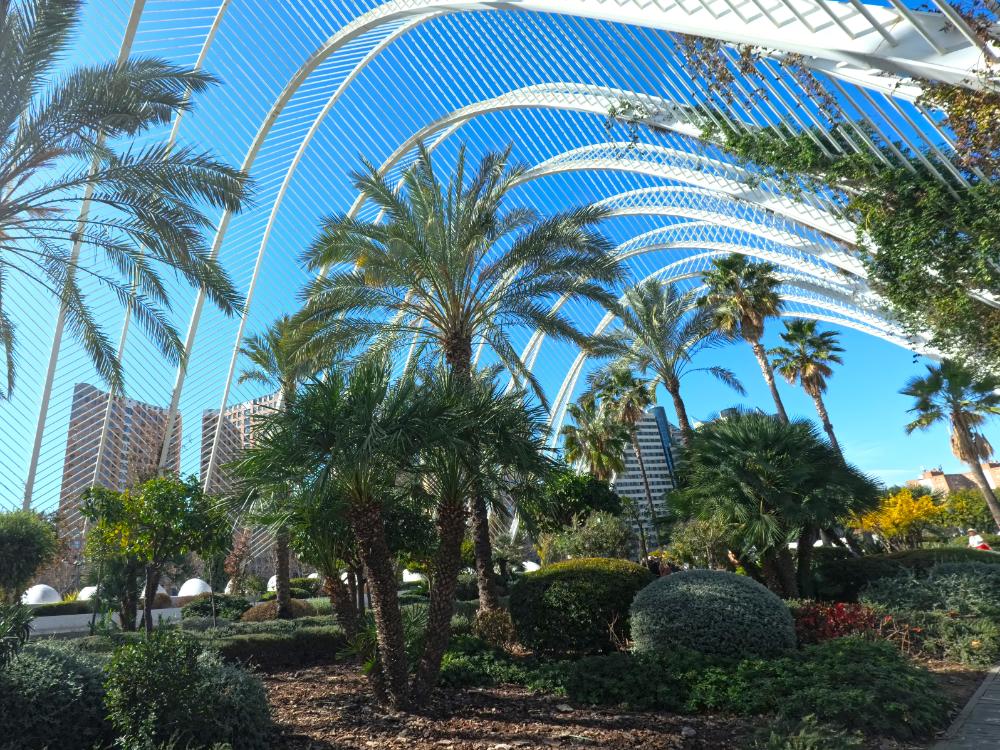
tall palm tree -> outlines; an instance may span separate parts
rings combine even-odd
[[[785,331],[780,335],[786,345],[771,349],[769,353],[773,358],[773,367],[791,384],[800,383],[803,389],[813,400],[824,430],[834,448],[842,454],[822,396],[827,387],[827,380],[832,374],[831,364],[843,364],[839,354],[845,350],[839,345],[837,332],[831,331],[817,332],[817,320],[796,319],[791,321],[785,321]]]
[[[205,73],[188,70],[158,59],[141,58],[62,70],[80,18],[80,0],[17,0],[0,4],[0,345],[6,356],[5,392],[8,398],[15,384],[16,340],[14,322],[4,305],[4,285],[17,275],[25,278],[30,289],[49,294],[59,302],[66,322],[91,358],[97,371],[115,391],[122,388],[122,367],[113,344],[95,317],[85,287],[94,286],[113,292],[167,358],[178,362],[184,346],[169,318],[170,298],[160,271],[169,268],[200,289],[228,315],[237,311],[240,298],[225,272],[209,252],[203,232],[214,225],[206,206],[238,211],[248,196],[247,176],[204,151],[161,144],[132,146],[154,128],[169,123],[174,114],[191,108],[191,98],[209,88],[215,80]],[[84,260],[83,251],[104,255],[100,261]]]
[[[265,332],[246,337],[240,351],[250,365],[238,377],[237,383],[255,382],[274,389],[279,393],[279,410],[288,409],[294,402],[299,384],[319,371],[318,357],[310,356],[310,350],[301,344],[301,333],[293,324],[288,315],[277,318]],[[275,590],[278,618],[291,619],[289,529],[284,523],[280,523],[275,530],[274,553],[276,586]],[[272,492],[254,495],[266,505],[272,505],[275,499]],[[287,494],[289,487],[271,489],[278,494]]]
[[[583,468],[596,479],[609,482],[613,476],[624,471],[624,450],[629,437],[626,429],[621,424],[610,419],[608,414],[599,408],[595,399],[591,397],[585,397],[567,407],[568,416],[573,420],[572,424],[564,425],[561,432],[565,457],[570,464]]]
[[[917,429],[926,429],[938,422],[949,422],[952,453],[970,467],[973,480],[985,498],[995,522],[1000,529],[1000,505],[982,470],[981,463],[992,455],[993,450],[987,439],[977,428],[983,425],[988,416],[1000,414],[1000,379],[993,376],[978,377],[966,367],[952,360],[945,360],[938,365],[927,365],[928,375],[912,378],[900,392],[915,399],[913,407],[908,411],[917,417],[904,428],[910,433]]]
[[[833,525],[839,517],[875,506],[881,490],[877,483],[845,462],[807,419],[784,422],[772,415],[751,412],[737,414],[709,423],[697,431],[685,454],[687,484],[673,500],[676,507],[689,507],[702,519],[720,521],[735,528],[736,557],[754,574],[761,575],[772,589],[786,598],[810,594],[812,550],[820,529]],[[797,540],[797,566],[787,546]],[[753,562],[759,562],[761,570],[758,574]]]
[[[622,425],[627,431],[643,483],[645,497],[650,516],[650,522],[654,524],[657,516],[638,435],[638,425],[648,410],[655,402],[655,381],[637,377],[626,363],[616,362],[610,366],[593,373],[589,379],[589,390],[600,402],[600,408],[608,414],[611,420]]]
[[[644,374],[651,371],[672,398],[683,442],[687,445],[693,432],[680,391],[681,378],[693,372],[707,372],[742,395],[746,392],[735,374],[727,368],[716,366],[692,368],[693,357],[701,351],[717,346],[726,338],[723,333],[712,328],[712,315],[709,309],[697,306],[694,293],[680,294],[674,286],[650,279],[626,291],[623,309],[620,314],[622,329],[618,338],[625,349],[620,359]]]
[[[780,315],[782,301],[777,290],[780,282],[776,275],[776,265],[766,262],[751,262],[746,256],[735,253],[724,258],[715,260],[712,268],[703,274],[703,281],[708,290],[698,303],[711,311],[713,324],[719,331],[732,338],[741,338],[750,344],[772,396],[778,417],[783,422],[789,421],[776,386],[773,371],[761,341],[766,319]]]
[[[474,346],[487,345],[501,364],[545,399],[536,380],[518,357],[511,340],[512,331],[526,327],[591,350],[595,342],[550,304],[560,296],[579,297],[614,309],[617,300],[607,287],[622,278],[622,268],[610,252],[610,243],[595,230],[608,211],[597,207],[584,207],[543,218],[527,207],[506,207],[507,196],[525,173],[525,168],[511,163],[510,150],[486,156],[472,175],[467,174],[465,149],[460,150],[453,175],[443,183],[423,145],[397,190],[369,162],[354,177],[355,185],[383,212],[385,222],[364,222],[342,216],[330,218],[304,258],[310,270],[331,269],[307,288],[301,319],[317,326],[317,338],[339,344],[374,340],[382,348],[415,344],[418,352],[432,347],[457,377],[472,379]],[[482,558],[491,550],[486,500],[477,493],[470,498],[482,607],[496,599],[492,581],[493,560]]]

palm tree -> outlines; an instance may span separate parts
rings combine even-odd
[[[810,594],[812,550],[820,529],[832,526],[837,520],[853,512],[864,512],[877,504],[881,489],[878,484],[846,462],[807,419],[784,422],[772,415],[750,412],[736,414],[701,427],[684,453],[688,484],[672,498],[674,506],[691,508],[695,516],[735,528],[734,555],[753,575],[760,575],[775,592],[785,597]],[[797,540],[797,567],[787,546]]]
[[[574,423],[562,427],[563,447],[566,460],[572,465],[583,468],[596,479],[609,482],[613,476],[624,471],[624,452],[629,433],[620,423],[611,421],[606,413],[599,409],[596,400],[590,397],[584,397],[566,408]]]
[[[697,306],[694,293],[679,294],[674,286],[655,280],[647,280],[625,292],[625,306],[620,314],[622,329],[619,339],[625,350],[621,356],[622,361],[644,374],[650,370],[672,398],[683,443],[687,445],[693,432],[680,391],[680,380],[691,372],[707,372],[742,395],[746,392],[735,374],[723,367],[691,368],[692,360],[700,351],[717,346],[726,338],[721,332],[712,328],[712,315],[709,309]]]
[[[900,392],[915,399],[914,406],[908,411],[917,417],[904,428],[910,433],[917,429],[926,429],[937,422],[948,421],[951,432],[952,453],[970,467],[973,480],[985,498],[995,522],[1000,529],[1000,505],[982,470],[981,463],[992,455],[993,450],[987,439],[977,428],[983,424],[988,416],[1000,414],[1000,379],[993,376],[978,377],[966,367],[952,360],[944,360],[938,365],[927,365],[928,374],[922,377],[914,376]]]
[[[385,222],[364,222],[342,216],[331,218],[304,258],[310,270],[331,269],[308,288],[301,319],[317,326],[316,338],[338,345],[374,340],[381,349],[415,344],[418,353],[431,346],[457,377],[472,379],[474,346],[487,345],[506,369],[531,387],[545,403],[540,386],[513,349],[511,332],[526,327],[591,350],[595,343],[549,303],[562,296],[581,298],[614,309],[617,300],[607,287],[622,278],[622,268],[610,252],[610,244],[594,228],[608,213],[599,207],[578,208],[543,219],[529,208],[505,208],[506,197],[525,173],[525,167],[512,165],[509,152],[486,155],[473,175],[467,175],[465,149],[460,150],[453,176],[443,184],[434,168],[428,151],[421,145],[415,164],[405,172],[400,189],[394,188],[369,162],[354,177],[355,184],[382,212]],[[477,493],[470,498],[482,607],[495,601],[486,500]]]
[[[160,269],[169,268],[203,290],[227,315],[236,312],[240,297],[220,265],[209,252],[203,233],[214,224],[205,211],[210,206],[237,212],[248,196],[248,178],[206,152],[163,144],[135,146],[151,129],[168,123],[175,114],[191,108],[191,98],[214,84],[212,76],[148,57],[63,70],[80,17],[79,0],[26,0],[0,5],[0,205],[0,344],[6,355],[6,396],[10,395],[15,383],[16,328],[4,303],[3,284],[18,275],[28,278],[29,287],[51,295],[61,304],[61,315],[91,358],[98,373],[115,391],[122,388],[122,367],[112,342],[98,323],[83,287],[93,284],[113,292],[165,356],[177,363],[184,347],[168,316],[171,300]],[[81,261],[83,250],[103,254],[104,261]]]
[[[842,452],[834,432],[822,395],[826,391],[828,378],[833,374],[831,364],[843,364],[839,354],[845,350],[839,345],[837,332],[831,331],[817,332],[817,320],[796,319],[792,321],[785,321],[785,331],[780,336],[787,345],[774,348],[769,352],[773,358],[773,367],[793,386],[797,381],[813,400],[823,427],[832,445],[838,453]]]
[[[787,423],[788,418],[775,383],[773,371],[761,341],[766,319],[780,315],[782,301],[777,290],[780,282],[776,275],[776,266],[767,262],[750,262],[746,256],[735,253],[724,258],[715,260],[712,268],[702,275],[707,291],[698,303],[710,310],[714,327],[731,338],[742,338],[750,344],[772,396],[778,418]]]
[[[318,359],[309,355],[308,351],[300,342],[300,333],[293,324],[288,315],[279,317],[264,333],[246,337],[240,351],[251,365],[239,375],[238,383],[256,382],[275,389],[279,394],[279,409],[287,409],[294,401],[299,384],[316,373],[319,368]],[[288,620],[292,617],[291,604],[289,558],[289,529],[284,523],[280,523],[275,530],[274,553],[275,566],[277,617]],[[261,499],[265,505],[273,505],[274,494],[288,494],[289,487],[274,488],[274,492],[255,493],[255,497]]]
[[[607,413],[611,420],[622,425],[627,432],[632,448],[637,460],[639,470],[644,486],[644,493],[650,515],[650,523],[655,522],[656,512],[638,436],[638,425],[648,410],[655,402],[655,381],[636,377],[626,363],[617,362],[594,373],[589,377],[589,390],[600,402],[600,408]]]

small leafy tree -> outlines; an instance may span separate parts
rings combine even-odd
[[[911,489],[903,489],[882,497],[877,507],[852,519],[852,525],[860,531],[877,534],[888,551],[918,548],[923,540],[924,532],[942,521],[946,516],[946,509],[930,495],[915,496]]]
[[[153,478],[121,493],[106,491],[84,502],[84,512],[95,524],[97,534],[110,549],[117,549],[123,557],[136,559],[143,567],[145,579],[144,594],[144,624],[148,635],[153,630],[152,611],[154,599],[163,569],[169,561],[192,552],[208,556],[228,546],[230,525],[228,516],[215,500],[202,491],[200,481],[192,476],[185,480],[170,476]]]
[[[575,517],[583,517],[592,512],[602,512],[617,516],[623,513],[622,498],[611,489],[607,481],[598,479],[591,475],[578,473],[567,466],[562,466],[553,472],[537,491],[519,499],[517,508],[530,527],[537,532],[555,532],[573,523]]]
[[[960,489],[948,493],[944,498],[942,524],[953,527],[962,532],[969,528],[980,529],[988,529],[993,525],[994,521],[987,503],[981,492],[977,489]]]
[[[0,601],[15,602],[39,570],[54,558],[59,548],[55,526],[38,514],[28,511],[0,512]]]
[[[628,523],[618,516],[601,512],[593,512],[587,516],[574,519],[570,525],[557,533],[546,535],[539,541],[539,546],[547,551],[544,560],[546,564],[569,558],[591,558],[595,557],[618,558],[627,558],[633,539],[633,533]]]

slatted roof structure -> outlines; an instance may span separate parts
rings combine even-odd
[[[858,230],[839,212],[838,196],[812,187],[795,188],[754,170],[701,137],[708,126],[721,126],[739,132],[781,124],[802,132],[829,127],[831,106],[852,126],[823,147],[872,152],[887,163],[918,158],[952,189],[967,183],[941,115],[918,104],[921,80],[984,87],[996,52],[950,3],[940,0],[919,11],[917,0],[265,0],[92,0],[86,7],[79,61],[149,54],[209,71],[224,82],[164,130],[142,140],[205,144],[251,174],[257,187],[254,205],[238,215],[219,214],[212,247],[247,298],[242,318],[225,318],[179,280],[172,287],[173,315],[184,333],[188,356],[183,367],[167,366],[113,298],[98,303],[98,317],[119,343],[127,380],[123,420],[152,404],[161,438],[157,463],[193,473],[216,470],[222,425],[204,427],[206,416],[266,394],[237,382],[240,341],[297,305],[297,293],[309,279],[297,260],[324,215],[342,212],[372,220],[376,213],[352,187],[349,174],[363,155],[394,180],[412,163],[419,142],[447,162],[465,142],[475,157],[513,142],[515,157],[530,166],[513,199],[550,210],[599,201],[613,212],[604,228],[634,279],[654,278],[692,290],[712,259],[734,251],[779,265],[787,315],[810,316],[925,352],[923,339],[904,334],[869,287],[856,243]],[[99,382],[83,350],[64,333],[59,309],[39,306],[28,288],[10,302],[26,340],[22,378],[14,398],[0,407],[2,507],[56,508],[76,437],[96,435],[98,456],[115,440],[111,400],[73,418],[75,384]],[[514,332],[526,364],[547,374],[554,436],[589,362],[580,352],[527,330]],[[613,328],[613,316],[580,301],[552,299],[585,330]],[[708,44],[732,76],[732,97],[720,93],[690,50]],[[608,115],[621,109],[640,122],[641,138],[629,137],[628,124]]]

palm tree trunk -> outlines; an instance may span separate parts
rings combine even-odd
[[[326,575],[325,587],[329,595],[331,606],[337,618],[338,623],[349,640],[354,638],[357,634],[359,629],[359,620],[356,602],[347,586],[341,578],[338,571],[333,571],[333,575]]]
[[[670,395],[672,399],[676,414],[683,444],[687,446],[693,436],[693,431],[687,414],[685,405],[680,395],[679,382],[675,381],[664,381],[664,386]]]
[[[417,666],[411,693],[413,701],[418,705],[425,702],[438,677],[442,658],[449,642],[451,620],[453,612],[458,573],[461,566],[461,547],[465,532],[466,518],[464,498],[458,498],[456,502],[443,502],[439,505],[437,514],[438,546],[431,566],[430,575],[435,584],[430,592],[425,643],[422,655]]]
[[[766,352],[762,344],[758,341],[751,341],[749,342],[758,361],[762,373],[771,393],[772,398],[775,404],[777,416],[780,421],[787,424],[789,420],[777,389],[772,367],[766,355]]]
[[[380,670],[387,701],[394,710],[405,710],[409,704],[408,665],[401,611],[399,606],[395,572],[392,562],[392,554],[386,541],[382,515],[379,506],[371,501],[360,505],[354,505],[350,511],[351,523],[359,542],[359,554],[368,574],[375,624],[380,663],[376,668]]]
[[[978,460],[967,462],[971,469],[972,479],[979,489],[985,499],[998,530],[1000,532],[1000,505],[993,490],[989,485],[984,472]]]
[[[638,431],[634,426],[630,433],[633,447],[637,460],[644,487],[645,496],[650,513],[650,522],[655,531],[655,525],[656,514],[652,496],[638,438]]]
[[[275,561],[277,619],[289,619],[293,617],[290,600],[289,541],[289,529],[285,526],[280,526],[275,533],[274,555]]]
[[[479,596],[479,608],[482,612],[498,610],[500,606],[493,570],[492,543],[490,537],[488,513],[485,500],[480,492],[475,492],[471,503],[472,531]]]
[[[809,394],[813,397],[814,404],[824,430],[828,437],[832,446],[839,454],[843,454],[836,437],[826,409],[825,404],[819,391]]]

